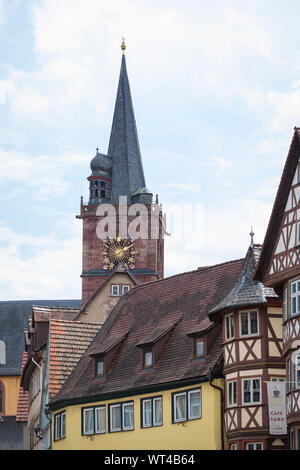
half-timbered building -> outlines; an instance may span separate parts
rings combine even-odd
[[[300,128],[296,127],[294,133],[275,200],[254,279],[261,281],[267,286],[274,288],[283,305],[283,357],[286,362],[286,391],[287,421],[290,438],[290,447],[300,449],[300,161]]]
[[[285,377],[285,362],[282,358],[282,312],[280,300],[272,288],[264,287],[263,283],[252,280],[260,251],[260,246],[251,244],[245,258],[238,281],[226,297],[209,312],[211,320],[222,321],[224,365],[225,413],[225,426],[228,449],[243,450],[251,449],[260,450],[267,450],[286,447],[286,435],[278,436],[271,436],[269,428],[269,421],[267,391],[266,382],[270,380],[283,381]]]

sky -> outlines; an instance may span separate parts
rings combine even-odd
[[[255,243],[262,244],[295,125],[300,126],[300,39],[299,28],[300,4],[298,0],[254,0],[247,2],[226,0],[84,0],[0,0],[0,196],[1,204],[0,227],[0,300],[80,298],[82,261],[81,240],[82,221],[78,219],[81,194],[88,201],[89,165],[97,147],[103,154],[107,151],[121,62],[121,37],[125,36],[127,65],[147,186],[158,196],[169,219],[170,236],[165,241],[165,276],[244,257],[250,243],[249,233],[253,225]],[[181,236],[176,215],[185,208],[199,221],[194,237]]]

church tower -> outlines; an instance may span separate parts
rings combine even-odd
[[[152,193],[146,186],[130,88],[127,72],[125,54],[125,47],[124,40],[121,47],[123,52],[112,126],[107,154],[99,153],[98,147],[95,155],[90,164],[91,173],[88,178],[89,184],[89,202],[85,203],[81,200],[80,213],[77,217],[83,220],[82,286],[82,305],[88,300],[114,270],[122,268],[128,270],[138,283],[144,283],[156,280],[164,276],[164,251],[162,207],[158,203],[158,195],[154,203]]]

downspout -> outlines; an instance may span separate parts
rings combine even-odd
[[[220,415],[221,427],[221,450],[224,450],[225,446],[224,439],[224,393],[223,388],[220,387],[212,383],[214,378],[213,375],[213,370],[215,366],[213,366],[209,371],[208,376],[209,374],[209,382],[212,387],[220,391],[220,411],[221,417]]]

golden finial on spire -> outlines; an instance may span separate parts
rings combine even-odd
[[[121,48],[123,52],[123,55],[125,55],[125,51],[126,47],[125,43],[125,39],[122,35],[122,41]]]

